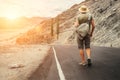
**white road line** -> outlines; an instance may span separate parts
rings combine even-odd
[[[57,66],[58,73],[60,78],[60,80],[66,80],[63,72],[60,64],[56,55],[56,51],[55,51],[54,47],[52,47],[54,54]]]

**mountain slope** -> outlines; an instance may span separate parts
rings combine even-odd
[[[77,16],[79,14],[78,9],[79,8],[81,4],[87,4],[85,5],[89,6],[90,11],[93,16],[95,20],[95,24],[96,26],[93,37],[92,41],[92,45],[99,46],[107,46],[120,47],[120,26],[119,28],[120,24],[120,8],[119,4],[120,6],[119,0],[99,0],[95,1],[92,1],[84,2],[78,5],[74,5],[70,10],[68,10],[66,14],[68,13],[71,16],[71,12],[76,12],[76,14],[73,13],[72,16],[75,16],[73,17],[72,17],[68,20],[66,18],[67,23],[61,23],[64,24],[64,27],[71,27],[71,28],[73,27],[72,24],[74,21],[76,15]],[[71,31],[65,33],[68,35],[64,36],[69,38],[67,39],[65,43],[73,43],[77,42],[72,40],[76,37],[74,37],[74,33],[72,36],[68,37],[69,35],[73,32]],[[63,12],[62,16],[64,14]],[[67,25],[68,24],[70,25]]]
[[[92,45],[99,46],[106,46],[110,47],[111,46],[116,47],[120,47],[120,26],[119,28],[120,24],[120,5],[119,0],[87,0],[89,1],[85,1],[79,4],[76,4],[69,9],[60,14],[54,18],[53,19],[54,25],[56,22],[56,20],[59,16],[59,22],[60,26],[59,26],[61,34],[60,32],[59,36],[59,40],[55,41],[55,43],[65,43],[74,44],[76,43],[75,39],[75,35],[73,30],[70,30],[74,28],[73,24],[77,15],[79,14],[78,8],[83,4],[87,5],[89,7],[90,11],[93,16],[95,20],[95,24],[96,26],[92,40]],[[45,33],[47,33],[49,34],[46,34],[46,37],[43,37],[38,39],[38,36],[37,36],[33,38],[39,42],[31,41],[30,40],[30,45],[32,43],[39,43],[46,42],[46,40],[48,40],[50,44],[52,40],[53,42],[53,37],[50,36],[51,24],[51,19],[47,20],[46,20],[41,24],[39,26],[40,30]],[[24,42],[24,40],[22,40],[23,44],[24,44],[29,41]],[[33,37],[31,33],[31,38],[28,38],[29,40]],[[19,37],[22,39],[23,39],[23,37]],[[33,30],[33,31],[37,32],[34,30]],[[36,32],[35,36],[37,34]],[[45,36],[45,35],[41,35],[44,36]],[[41,34],[40,32],[39,34]],[[28,36],[27,34],[26,36]],[[39,30],[38,31],[39,33]],[[65,31],[66,30],[68,31]],[[48,32],[45,32],[46,31]]]

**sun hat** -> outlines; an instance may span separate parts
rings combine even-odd
[[[79,9],[79,10],[81,13],[85,13],[89,11],[87,7],[88,6],[82,5]]]

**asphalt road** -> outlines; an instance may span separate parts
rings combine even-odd
[[[120,66],[120,49],[116,48],[97,47],[92,47],[92,63],[93,63],[92,67],[84,67],[77,64],[80,62],[79,49],[78,51],[77,46],[67,45],[56,45],[55,47],[54,45],[55,52],[56,50],[56,55],[60,64],[61,68],[61,69],[63,72],[63,74],[65,78],[65,80],[120,80],[120,68],[119,70]],[[44,79],[45,80],[61,80],[59,76],[59,72],[57,68],[55,56],[54,55],[52,50],[51,61],[51,65],[49,67],[49,71],[46,73],[48,73],[46,79]],[[40,79],[39,77],[39,80],[43,80],[43,79]],[[35,76],[38,77],[40,76]]]

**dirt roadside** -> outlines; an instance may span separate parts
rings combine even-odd
[[[0,46],[0,80],[30,80],[31,76],[32,75],[33,75],[35,71],[36,71],[38,67],[42,67],[41,68],[43,71],[45,64],[43,67],[42,65],[44,64],[44,60],[45,62],[46,60],[48,64],[49,62],[47,61],[50,61],[48,58],[50,49],[50,46],[46,45],[21,45],[23,46],[17,45],[3,45],[5,46]],[[42,73],[40,74],[43,79],[44,78],[44,74],[46,73]],[[43,74],[43,77],[42,76]]]

